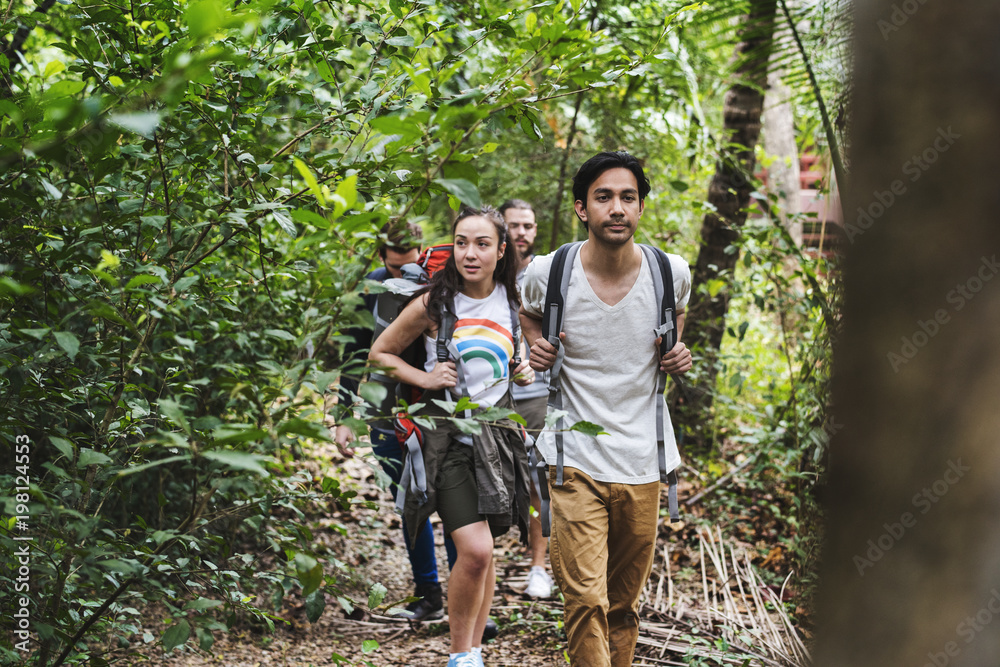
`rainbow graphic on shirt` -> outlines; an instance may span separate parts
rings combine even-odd
[[[511,332],[490,319],[458,319],[453,339],[463,361],[468,369],[471,382],[480,381],[487,387],[507,378],[509,365],[514,353],[513,338]]]

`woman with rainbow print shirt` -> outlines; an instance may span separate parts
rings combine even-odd
[[[516,284],[517,252],[507,252],[507,230],[497,210],[485,206],[482,210],[463,208],[453,226],[453,252],[445,267],[433,275],[428,289],[412,300],[373,344],[369,358],[401,381],[424,389],[422,417],[445,417],[450,415],[433,403],[432,398],[458,397],[459,372],[463,377],[468,396],[480,411],[491,407],[513,407],[508,391],[512,376],[521,385],[532,383],[535,374],[525,361],[513,369],[519,299]],[[447,419],[434,419],[435,429],[424,430],[423,457],[428,483],[425,503],[411,493],[405,497],[404,520],[415,527],[436,510],[457,548],[458,557],[448,583],[448,608],[451,644],[449,667],[483,667],[481,639],[489,614],[496,582],[493,555],[494,538],[516,523],[521,529],[522,539],[526,539],[529,506],[526,455],[522,431],[510,418],[484,424],[479,435],[468,437]],[[451,346],[453,360],[437,362],[436,341],[443,308],[453,308],[456,323]],[[399,355],[422,335],[427,353],[423,369],[406,363]],[[527,359],[522,347],[520,358]]]

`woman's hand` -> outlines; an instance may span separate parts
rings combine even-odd
[[[457,384],[457,373],[455,363],[451,361],[445,362],[437,362],[431,372],[427,373],[427,381],[422,384],[423,388],[430,390],[434,390],[455,387]]]
[[[529,361],[525,359],[514,369],[513,374],[515,384],[522,386],[528,385],[534,382],[535,378],[535,371],[530,366]]]

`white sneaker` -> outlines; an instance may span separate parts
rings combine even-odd
[[[553,582],[543,567],[535,566],[531,568],[528,576],[527,585],[523,592],[524,595],[533,598],[546,599],[551,597]]]

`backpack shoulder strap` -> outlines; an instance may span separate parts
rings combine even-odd
[[[652,275],[656,300],[659,304],[658,325],[654,332],[661,338],[659,352],[661,356],[670,350],[676,343],[676,307],[672,271],[668,255],[660,249],[644,244],[639,244],[644,253]],[[677,476],[675,470],[667,471],[666,466],[663,422],[664,400],[662,396],[666,387],[666,373],[657,372],[657,394],[659,398],[656,404],[656,431],[660,482],[668,484],[668,504],[671,522],[679,520],[677,493]]]
[[[520,349],[521,333],[519,315],[519,308],[508,297],[508,304],[510,313],[512,329],[511,328],[513,347],[514,347],[513,366],[515,368],[521,364]],[[514,381],[513,373],[510,373],[510,382]]]
[[[542,325],[542,334],[544,338],[558,348],[559,344],[559,334],[562,325],[567,289],[575,258],[583,241],[563,245],[555,251],[550,269],[546,292]]]
[[[676,342],[676,306],[671,265],[668,255],[658,248],[644,244],[640,244],[653,276],[653,281],[656,298],[660,305],[659,312],[659,324],[656,330],[657,335],[662,337],[660,352],[661,356],[671,349]]]
[[[440,314],[438,330],[436,340],[436,359],[440,364],[449,360],[449,351],[448,347],[453,337],[457,321],[453,299],[449,299],[447,303],[442,303],[440,307]]]
[[[575,260],[583,241],[561,246],[555,253],[550,269],[546,292],[542,324],[542,336],[557,349],[557,357],[550,371],[548,407],[550,411],[562,412],[562,402],[560,372],[565,353],[560,344],[559,334],[562,330],[563,317],[570,278]],[[556,423],[554,436],[556,448],[556,473],[555,486],[563,485],[563,420],[561,416]],[[542,515],[547,518],[547,508],[543,506]],[[547,526],[543,526],[543,535]]]

